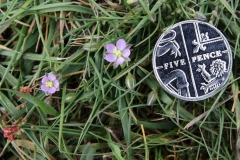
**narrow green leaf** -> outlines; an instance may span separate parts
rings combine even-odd
[[[15,85],[16,87],[18,82],[17,79],[13,76],[11,75],[13,74],[8,73],[7,72],[6,77],[7,82],[9,82],[11,86],[15,87]],[[6,68],[1,65],[0,66],[0,77],[2,77],[4,75]]]
[[[149,6],[149,2],[147,1],[144,2],[143,0],[139,0],[140,3],[143,8],[146,12],[149,18],[152,22],[153,22],[157,21],[155,20],[153,15],[154,14],[150,13]],[[147,2],[147,3],[146,4],[146,2]]]
[[[63,101],[65,101],[66,91],[66,84],[68,83],[64,83],[63,88],[62,100],[61,105],[61,112],[60,117],[59,132],[59,147],[61,147],[62,132],[63,127],[64,115],[65,102]]]
[[[153,122],[139,121],[138,119],[137,124],[138,125],[140,126],[141,124],[145,127],[143,128],[152,129],[172,129],[177,127],[176,124],[175,124],[172,122],[159,122],[155,123],[157,122]]]
[[[96,153],[96,149],[92,147],[90,143],[87,143],[83,149],[82,154],[80,160],[94,160],[94,154]]]
[[[55,4],[51,4],[50,6],[50,4],[41,6],[42,7],[37,6],[30,9],[30,10],[35,11],[37,10],[40,14],[41,13],[53,12],[60,11],[71,11],[83,13],[93,14],[92,10],[88,8],[82,6],[66,5],[62,4],[64,5],[57,5],[56,7],[56,2]]]
[[[107,133],[107,138],[109,139],[108,144],[112,151],[115,157],[119,160],[124,160],[124,159],[121,154],[121,150],[120,150],[119,146],[118,146],[114,143],[112,142],[111,137],[109,133]]]
[[[94,69],[94,70],[96,73],[98,77],[99,82],[101,87],[102,93],[103,99],[105,94],[104,92],[104,89],[102,80],[101,76],[102,77],[100,74],[96,65],[91,57],[89,57],[89,61],[90,61]]]
[[[1,25],[0,26],[0,34],[1,34],[12,24],[13,20],[10,20],[6,21]]]
[[[127,107],[127,105],[124,97],[121,98],[120,97],[118,101],[117,105],[118,103],[118,108],[120,115],[121,122],[123,130],[124,136],[126,143],[126,145],[130,145],[131,137],[130,138],[131,126],[131,120],[130,116],[128,112],[128,110],[125,110],[123,109]],[[122,95],[120,91],[119,92],[119,96]]]
[[[14,13],[11,17],[11,20],[16,18],[18,16],[22,14],[27,11],[27,7],[31,4],[33,0],[27,0],[23,3],[25,4],[22,4],[20,8],[15,12]]]
[[[238,19],[238,18],[235,13],[235,11],[234,11],[226,0],[220,0],[221,2],[227,9],[232,15],[233,17]]]
[[[12,10],[16,4],[18,2],[16,1],[11,1],[10,5],[9,5],[7,10],[4,14],[3,19],[2,17],[1,22],[4,22],[9,15],[9,14]]]
[[[46,58],[43,57],[46,55],[31,53],[27,53],[23,54],[22,58],[25,59],[37,61],[47,61]],[[8,51],[4,50],[6,51],[1,51],[0,54],[1,55],[12,57],[14,56],[15,52],[11,51]],[[56,61],[68,59],[66,58],[52,57],[48,58],[52,61]]]
[[[17,111],[17,109],[5,95],[1,92],[0,93],[0,104],[8,110],[8,112],[10,112],[13,116]]]
[[[29,130],[25,130],[25,132],[31,140],[37,147],[42,153],[43,155],[49,159],[50,159],[47,154],[47,153],[44,148],[42,145],[41,147],[41,145],[36,137],[33,132]]]
[[[35,105],[40,107],[40,108],[44,113],[56,116],[60,115],[59,114],[53,107],[45,103],[39,99],[32,96],[28,94],[25,94],[21,92],[13,90],[7,89],[2,89],[5,90],[20,96],[27,100]]]

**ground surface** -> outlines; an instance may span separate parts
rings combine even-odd
[[[240,31],[240,4],[238,0],[194,0],[138,0],[134,3],[130,0],[113,1],[107,0],[79,0],[72,1],[42,0],[38,1],[30,0],[19,1],[1,0],[0,7],[0,118],[1,131],[0,140],[1,159],[49,159],[77,159],[84,160],[99,159],[138,160],[143,159],[148,160],[175,159],[173,160],[216,159],[227,160],[236,159],[240,150],[240,141],[238,144],[238,132],[240,125],[240,108],[238,95],[240,47],[239,43]],[[151,62],[154,45],[162,33],[169,27],[178,22],[192,19],[198,19],[209,23],[217,27],[225,35],[231,46],[234,62],[229,80],[223,89],[211,98],[197,102],[188,102],[177,99],[168,94],[161,88],[154,75]],[[105,60],[107,44],[115,44],[120,39],[124,39],[131,47],[130,61],[113,69],[114,64]],[[52,73],[60,76],[58,87],[57,82],[47,81],[45,85],[59,88],[54,94],[47,95],[41,90],[42,80],[46,73]]]

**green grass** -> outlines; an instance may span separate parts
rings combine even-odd
[[[0,140],[1,159],[55,159],[70,159],[91,160],[95,159],[142,160],[165,160],[169,159],[180,160],[211,159],[232,160],[240,157],[240,127],[239,80],[240,74],[238,65],[240,58],[240,0],[231,1],[223,0],[148,0],[140,0],[133,4],[129,4],[124,0],[119,1],[87,0],[72,1],[44,0],[37,1],[33,0],[0,0],[0,125],[2,129],[16,123],[22,131],[13,142],[8,143],[1,129]],[[222,31],[231,45],[234,61],[232,72],[228,82],[222,90],[211,98],[197,102],[188,102],[177,99],[169,95],[161,88],[154,75],[151,62],[154,45],[162,33],[169,27],[178,22],[190,19],[204,19]],[[113,69],[112,64],[104,60],[105,46],[109,43],[114,43],[121,38],[125,39],[131,46],[131,60],[126,66]],[[41,79],[44,74],[50,72],[61,75],[60,82],[60,90],[51,96],[46,96],[40,88]],[[23,86],[28,86],[33,89],[31,94],[25,94],[18,91]],[[155,96],[156,100],[149,107],[147,103],[149,96]]]

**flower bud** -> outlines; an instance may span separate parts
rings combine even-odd
[[[179,15],[183,12],[182,11],[180,8],[176,8],[175,10],[176,14],[180,14]]]
[[[175,111],[171,109],[172,110],[168,109],[170,110],[166,110],[166,114],[170,117],[175,117],[176,115],[176,111]]]
[[[136,83],[136,80],[134,76],[129,72],[125,80],[126,85],[128,89],[130,89],[134,87]]]
[[[95,42],[88,42],[90,43],[85,43],[83,47],[83,49],[90,52],[94,52],[94,51],[98,50],[99,46],[99,44]]]
[[[151,20],[152,22],[156,22],[156,19],[157,17],[155,13],[151,15]]]
[[[130,4],[137,2],[139,0],[127,0],[127,3]]]
[[[75,93],[73,92],[69,92],[71,93],[67,93],[65,99],[65,103],[69,103],[72,102],[75,97]]]
[[[199,12],[195,12],[194,15],[194,19],[202,21],[206,20],[206,16],[203,14]]]
[[[156,100],[156,99],[158,95],[159,94],[155,91],[151,91],[148,96],[147,103],[148,106],[152,105]]]
[[[44,101],[46,104],[51,105],[52,103],[52,96],[50,96],[46,98],[45,97]]]

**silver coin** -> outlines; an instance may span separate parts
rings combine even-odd
[[[196,101],[205,99],[210,97],[217,93],[225,84],[228,80],[232,67],[232,54],[229,43],[221,32],[215,27],[207,23],[195,20],[188,20],[176,24],[169,28],[161,35],[154,48],[152,62],[155,75],[161,86],[170,94],[180,99],[188,101]]]

